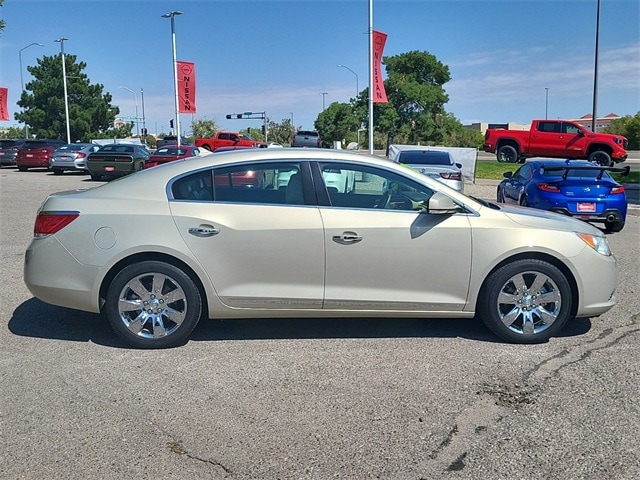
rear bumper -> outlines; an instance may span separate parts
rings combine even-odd
[[[554,212],[559,213],[586,221],[600,223],[625,222],[625,216],[619,209],[607,209],[599,213],[589,213],[579,212],[581,213],[570,212],[567,208],[561,207],[555,207],[550,210]]]

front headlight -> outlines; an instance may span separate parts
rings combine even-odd
[[[596,235],[584,233],[575,233],[588,245],[599,253],[606,256],[611,256],[611,251],[607,239],[602,235]]]

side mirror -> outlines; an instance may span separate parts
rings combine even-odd
[[[503,177],[509,179],[513,177],[513,172],[509,171],[503,173]]]
[[[444,215],[448,215],[457,213],[462,212],[461,207],[457,204],[448,196],[441,192],[435,192],[431,197],[428,202],[428,207],[427,211],[429,214]]]
[[[577,134],[580,136],[584,136],[585,134],[584,130],[580,129],[578,129]]]
[[[464,166],[460,163],[456,163],[454,164],[458,167],[456,168],[462,169],[463,167]]]

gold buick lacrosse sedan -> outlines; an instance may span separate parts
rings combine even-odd
[[[558,333],[573,317],[599,316],[614,307],[617,267],[604,234],[588,223],[540,210],[494,204],[466,196],[433,179],[382,158],[331,150],[307,149],[250,149],[176,161],[83,191],[50,194],[37,213],[34,236],[25,256],[24,279],[33,296],[51,304],[97,313],[104,312],[114,331],[132,347],[163,348],[185,344],[200,318],[335,317],[427,317],[448,318],[479,317],[501,340],[518,343],[542,343]]]

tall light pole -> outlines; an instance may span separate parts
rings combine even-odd
[[[134,94],[135,106],[135,112],[136,122],[135,120],[136,126],[136,132],[137,136],[139,136],[139,132],[138,113],[138,106],[137,95],[135,91],[126,86],[120,85],[119,88],[121,88],[125,89]]]
[[[173,55],[174,87],[175,99],[175,115],[177,135],[177,143],[179,147],[181,144],[181,132],[179,110],[178,81],[176,49],[175,28],[175,24],[174,20],[176,15],[180,15],[184,12],[178,11],[172,11],[161,16],[164,18],[170,18],[171,20],[172,49]]]
[[[319,94],[323,95],[322,96],[323,100],[323,112],[325,109],[325,96],[329,94],[327,92],[323,92]]]
[[[600,17],[600,0],[597,0],[596,30],[595,45],[594,75],[593,105],[592,118],[592,132],[596,133],[597,123],[597,90],[598,68],[599,35]]]
[[[345,65],[339,64],[336,66],[344,68],[350,71],[356,78],[356,94],[355,98],[357,99],[357,97],[359,93],[359,82],[358,75],[351,69],[347,66]]]
[[[23,74],[22,61],[21,57],[22,51],[32,46],[36,45],[40,46],[44,46],[44,45],[40,43],[34,42],[19,50],[19,63],[20,69],[21,89],[22,87],[21,93],[24,92],[25,86],[24,88]],[[25,138],[29,139],[28,125],[25,121]]]
[[[65,107],[66,130],[67,136],[67,143],[71,143],[70,131],[69,112],[68,100],[67,85],[66,68],[65,64],[64,41],[69,39],[65,37],[61,37],[54,42],[59,42],[61,46],[61,55],[63,78],[64,97]]]
[[[545,119],[548,119],[548,96],[549,88],[547,87],[545,87]]]
[[[142,87],[141,90],[142,114],[143,136],[145,145],[146,145],[147,136],[146,121],[145,115],[144,94]]]

